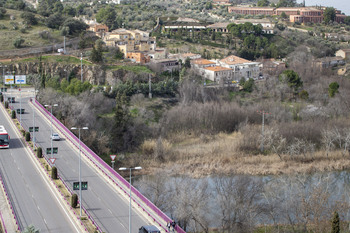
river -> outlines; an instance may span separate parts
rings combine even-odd
[[[317,232],[326,229],[334,211],[338,211],[342,220],[350,220],[350,170],[340,172],[330,172],[305,175],[261,176],[230,176],[220,177],[212,176],[199,179],[178,176],[174,177],[167,176],[166,172],[152,176],[144,176],[136,179],[134,185],[146,196],[167,214],[178,221],[180,215],[190,218],[195,215],[197,219],[210,227],[219,228],[230,221],[232,231],[237,231],[235,222],[239,222],[246,229],[252,229],[257,226],[272,225],[278,227],[278,224],[300,227],[304,224],[315,223],[312,231]],[[187,226],[187,231],[198,232],[199,225],[190,219]],[[324,226],[315,221],[328,224]]]
[[[350,5],[349,0],[305,0],[305,5],[308,6],[320,5],[329,7],[333,7],[339,10],[340,10],[347,15],[350,15]],[[301,3],[304,1],[302,0],[297,0],[297,3]]]

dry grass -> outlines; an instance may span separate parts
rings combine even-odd
[[[167,141],[166,150],[165,162],[160,166],[160,162],[153,159],[146,162],[150,167],[149,172],[154,171],[157,167],[165,167],[171,174],[186,174],[195,177],[200,177],[213,174],[239,174],[262,175],[270,175],[300,173],[308,173],[349,169],[350,167],[350,161],[349,156],[342,156],[341,151],[331,152],[327,158],[325,151],[316,152],[312,157],[308,158],[297,157],[299,159],[292,159],[288,156],[284,155],[281,160],[276,154],[264,155],[250,155],[242,153],[238,148],[242,135],[236,132],[232,134],[227,134],[221,133],[214,136],[206,136],[202,135],[198,137],[191,134],[178,134],[173,138],[171,138],[171,145]],[[146,141],[142,146],[142,151],[147,152],[146,154],[151,155],[156,149],[157,141]]]

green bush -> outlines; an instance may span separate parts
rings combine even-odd
[[[0,97],[0,102],[3,102],[4,98],[1,92]]]
[[[5,108],[8,108],[9,106],[9,105],[8,101],[5,101]]]
[[[12,110],[12,114],[11,115],[12,119],[15,119],[16,117],[16,111],[14,110]]]
[[[72,196],[71,201],[71,206],[72,208],[76,208],[78,203],[78,198],[77,194],[74,193]]]
[[[42,158],[43,157],[42,154],[42,149],[43,148],[39,147],[37,149],[37,156],[38,158]]]
[[[26,131],[23,129],[20,130],[20,131],[23,137],[27,136],[26,135]]]
[[[51,172],[51,178],[53,179],[57,179],[57,168],[54,166],[53,165]]]
[[[26,132],[25,135],[25,139],[27,142],[31,140],[31,136],[29,132]]]

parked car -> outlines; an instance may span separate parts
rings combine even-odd
[[[61,138],[60,137],[58,133],[54,133],[51,135],[51,139],[54,141],[60,141]]]
[[[150,225],[148,226],[143,226],[140,228],[139,229],[139,233],[160,233],[160,231],[156,226]]]

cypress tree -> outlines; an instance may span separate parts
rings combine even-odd
[[[332,224],[332,228],[331,233],[340,233],[340,223],[339,214],[335,211],[333,215]]]

